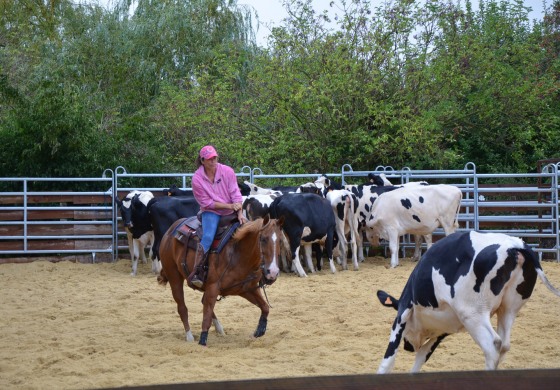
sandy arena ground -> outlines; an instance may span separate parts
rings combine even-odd
[[[184,341],[184,334],[169,287],[158,286],[150,264],[139,264],[138,277],[130,277],[130,261],[125,259],[112,263],[90,264],[38,262],[0,265],[0,389],[81,389],[259,378],[295,377],[375,373],[387,346],[390,328],[396,312],[381,306],[375,295],[376,289],[383,289],[398,297],[414,265],[409,259],[401,259],[401,267],[388,269],[389,259],[374,257],[361,264],[359,272],[347,271],[331,274],[328,268],[307,278],[299,278],[291,274],[284,274],[266,291],[272,307],[265,336],[258,339],[251,338],[259,317],[259,309],[239,297],[229,297],[216,305],[216,312],[228,335],[219,337],[212,327],[206,348]],[[560,300],[548,291],[539,280],[533,295],[521,312],[513,328],[512,347],[501,369],[542,368],[560,368]],[[484,355],[468,334],[448,336],[422,371],[483,370]],[[200,293],[187,289],[187,301],[193,333],[197,341],[200,332],[201,312]],[[394,372],[409,372],[414,356],[401,347]],[[553,285],[560,288],[560,263],[543,261],[543,267]]]

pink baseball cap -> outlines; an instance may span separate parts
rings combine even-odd
[[[204,146],[200,151],[200,157],[206,159],[210,159],[214,157],[218,156],[218,155],[214,147],[210,145],[206,145],[208,146]]]

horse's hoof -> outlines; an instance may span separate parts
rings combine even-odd
[[[199,345],[204,346],[206,346],[207,345],[208,331],[203,331],[200,336],[199,343]]]
[[[194,338],[192,333],[190,330],[186,332],[186,341],[189,342],[194,342]]]

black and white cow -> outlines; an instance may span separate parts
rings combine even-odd
[[[149,214],[149,219],[153,228],[154,234],[154,241],[152,257],[158,266],[158,273],[161,269],[161,265],[159,262],[159,247],[162,237],[171,225],[178,219],[194,216],[199,212],[200,208],[194,197],[184,196],[162,196],[151,200],[147,207]]]
[[[147,211],[147,206],[150,200],[154,198],[153,192],[147,191],[143,191],[133,190],[120,201],[117,196],[114,198],[120,212],[127,236],[128,245],[132,263],[132,268],[131,275],[136,277],[139,258],[143,263],[147,262],[145,254],[145,249],[148,245],[150,248],[149,258],[152,256],[152,250],[154,242],[154,235]],[[152,270],[154,273],[158,272],[157,265],[152,260]]]
[[[184,190],[178,187],[174,184],[172,184],[168,189],[164,189],[163,192],[164,196],[193,196],[193,194],[192,190]]]
[[[331,271],[336,272],[333,260],[333,243],[335,231],[335,218],[330,203],[324,198],[314,194],[304,193],[298,194],[286,194],[275,199],[269,207],[269,213],[272,218],[279,218],[284,215],[284,222],[283,229],[288,238],[292,260],[296,273],[301,277],[307,277],[299,259],[299,250],[300,246],[304,246],[305,257],[310,271],[314,273],[314,269],[311,259],[311,244],[317,242],[324,242],[325,251],[329,260]]]
[[[267,195],[258,194],[254,195],[244,196],[242,206],[244,216],[249,220],[252,221],[256,220],[258,218],[264,218],[268,213],[270,204],[279,196],[275,195]]]
[[[339,262],[344,270],[348,270],[347,257],[348,243],[351,247],[353,269],[356,271],[359,269],[357,255],[357,241],[358,231],[357,218],[355,218],[355,213],[358,201],[354,194],[347,190],[331,190],[326,193],[325,197],[330,204],[335,217],[335,228],[338,239],[338,252]],[[350,238],[347,241],[346,237]]]
[[[368,184],[362,184],[358,185],[345,185],[345,189],[351,192],[356,198],[355,209],[354,213],[355,223],[354,223],[357,228],[356,240],[357,242],[358,261],[363,262],[365,258],[364,253],[364,247],[363,243],[367,220],[369,219],[373,205],[377,198],[383,193],[395,190],[398,187],[392,186],[380,186]]]
[[[269,195],[280,196],[284,194],[281,191],[268,188],[264,188],[256,185],[248,181],[244,181],[244,185],[248,186],[249,190],[249,194],[247,195]]]
[[[560,297],[560,292],[552,286],[545,276],[536,253],[518,238],[499,233],[480,233],[472,231],[454,233],[435,243],[423,256],[411,274],[398,300],[381,290],[376,294],[383,305],[395,308],[398,312],[392,327],[389,345],[377,373],[387,373],[392,370],[400,342],[404,338],[405,350],[416,353],[412,372],[418,372],[442,340],[451,334],[466,330],[483,351],[487,370],[496,369],[510,347],[510,335],[515,318],[532,293],[538,276],[550,291]],[[496,313],[498,317],[497,333],[493,328],[491,318]]]
[[[420,236],[424,236],[429,250],[432,243],[431,235],[438,227],[442,227],[446,235],[453,233],[458,226],[458,215],[462,197],[461,190],[455,186],[442,184],[436,185],[430,185],[426,183],[410,183],[392,191],[381,194],[372,205],[370,214],[366,223],[366,235],[369,241],[375,245],[380,237],[388,241],[391,254],[391,268],[398,266],[398,257],[399,237],[405,234],[414,234],[416,243],[413,259],[417,261],[420,257]]]

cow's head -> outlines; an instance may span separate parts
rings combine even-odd
[[[115,201],[118,206],[124,226],[128,228],[132,227],[132,202],[135,197],[139,197],[140,191],[134,190],[128,194],[120,201],[116,195],[115,197]]]

